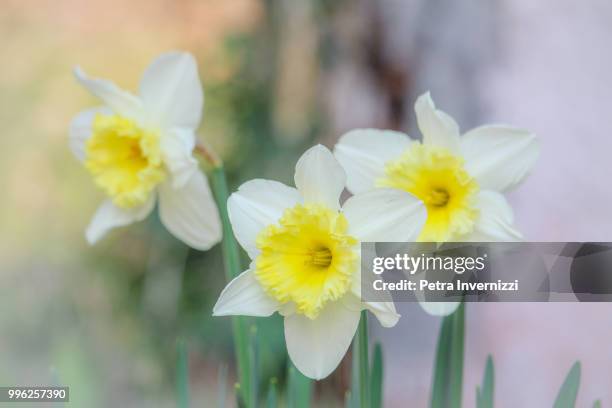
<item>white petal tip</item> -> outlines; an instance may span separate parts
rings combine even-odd
[[[193,248],[197,250],[204,251],[206,251],[210,249],[214,246],[221,241],[221,235],[217,236],[219,237],[216,237],[210,241],[203,242],[199,243],[193,243]]]
[[[378,320],[382,327],[388,328],[393,327],[400,321],[401,315],[396,311],[395,306],[392,302],[375,302],[371,303],[368,303],[365,308],[371,312],[376,318]]]
[[[215,304],[212,311],[212,316],[214,317],[218,317],[227,316],[231,314],[226,309],[225,311],[222,303],[223,295],[227,288],[228,287],[224,288],[219,298]]]
[[[440,317],[445,317],[455,312],[460,305],[460,302],[419,302],[424,311],[433,316]]]
[[[86,242],[89,243],[87,244],[91,246],[95,245],[99,240],[101,238],[94,235],[88,231],[86,231],[85,236]]]
[[[161,54],[161,57],[165,56],[170,57],[177,57],[195,61],[195,60],[194,56],[190,53],[186,51],[180,50],[172,50],[165,53]]]
[[[158,61],[162,60],[171,61],[182,64],[186,64],[192,67],[197,70],[197,63],[195,57],[191,53],[184,51],[174,50],[163,53],[157,57],[154,61]]]
[[[394,327],[399,321],[401,317],[401,314],[397,313],[395,313],[395,315],[387,320],[383,325],[383,327],[390,328],[390,327]]]
[[[354,137],[357,137],[364,134],[364,133],[371,134],[381,135],[390,131],[381,129],[369,128],[355,128],[357,129],[352,129],[346,132],[338,139],[338,143],[334,147],[334,153],[339,149],[346,147],[341,144]]]
[[[384,318],[379,320],[380,323],[382,327],[387,328],[391,328],[397,325],[401,317],[400,313],[395,315],[396,316],[388,316]]]
[[[304,367],[300,367],[299,364],[292,360],[293,364],[298,371],[304,376],[316,381],[319,381],[324,379],[331,375],[335,369],[335,368],[328,372],[318,371],[313,371],[312,369]]]
[[[322,152],[323,153],[331,153],[330,149],[323,145],[319,143],[320,144],[317,144],[308,149],[304,154],[305,155],[308,153]]]
[[[73,74],[78,81],[80,82],[84,81],[88,79],[88,77],[84,70],[79,66],[78,65],[73,68]]]
[[[416,101],[416,104],[420,104],[423,103],[429,105],[433,107],[435,105],[431,96],[431,92],[428,90],[419,96]]]
[[[208,232],[208,236],[202,236],[198,239],[199,238],[195,238],[190,239],[182,238],[177,237],[194,249],[202,251],[208,250],[220,242],[222,238],[222,233],[220,220],[217,220],[214,226],[209,226]]]

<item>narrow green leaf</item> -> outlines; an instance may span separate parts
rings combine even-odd
[[[240,255],[237,243],[234,237],[232,227],[229,218],[227,207],[227,202],[229,193],[225,171],[221,165],[212,170],[211,177],[212,187],[218,208],[219,214],[222,224],[222,230],[223,234],[222,243],[222,248],[226,277],[228,281],[239,275],[242,271],[240,263]]]
[[[242,391],[240,383],[235,383],[234,386],[235,395],[236,401],[236,405],[234,405],[238,408],[241,408],[245,406],[245,403],[243,397],[242,398],[243,391]]]
[[[450,346],[452,338],[452,326],[451,317],[445,317],[442,322],[440,333],[438,339],[433,379],[433,383],[431,397],[431,408],[443,408],[448,406],[449,370],[449,366]]]
[[[357,345],[358,345],[359,380],[360,408],[368,408],[370,403],[369,396],[369,373],[368,340],[367,315],[367,311],[362,311],[358,329]]]
[[[312,380],[302,374],[295,367],[292,362],[290,362],[288,372],[289,383],[288,386],[288,408],[310,408],[312,391]]]
[[[493,360],[491,355],[488,355],[486,362],[484,375],[483,377],[482,388],[477,387],[477,408],[493,408],[494,392],[494,369]]]
[[[383,395],[382,396],[383,373],[383,367],[382,348],[380,343],[376,343],[374,347],[373,355],[372,360],[372,368],[370,374],[370,390],[371,408],[381,408]]]
[[[601,402],[602,401],[599,400],[595,401],[595,402],[593,406],[593,408],[599,408],[603,407],[601,406]]]
[[[451,346],[451,368],[452,378],[450,394],[451,396],[451,404],[455,407],[461,407],[462,393],[462,386],[464,358],[465,305],[462,303],[454,314],[453,319],[453,340]]]
[[[462,396],[463,363],[464,357],[464,339],[465,305],[462,303],[452,315],[447,316],[443,319],[438,340],[430,406],[433,408],[460,408]]]
[[[357,338],[353,342],[352,352],[351,367],[351,390],[347,394],[348,399],[347,402],[347,408],[359,408],[360,404],[358,387],[359,389],[359,360],[357,356]]]
[[[563,384],[562,385],[554,404],[554,408],[574,408],[576,400],[580,383],[581,371],[581,367],[580,362],[576,362],[571,368],[567,375]]]
[[[221,221],[223,235],[221,243],[226,280],[229,282],[242,273],[239,249],[237,242],[233,234],[233,230],[229,218],[227,207],[227,202],[229,194],[226,176],[223,166],[218,166],[213,169],[211,173],[211,182]],[[245,388],[243,383],[241,388]]]
[[[177,380],[176,384],[177,388],[177,406],[180,408],[188,408],[189,404],[189,389],[188,356],[186,344],[182,338],[177,341]]]
[[[277,384],[277,382],[278,382],[276,378],[272,378],[269,385],[267,399],[267,408],[277,408],[278,406]]]
[[[226,176],[223,166],[219,165],[212,170],[211,175],[211,184],[217,204],[222,225],[223,238],[222,239],[222,249],[225,273],[228,283],[242,272],[239,249],[234,236],[227,209],[227,202],[229,194]],[[244,317],[238,316],[233,316],[232,321],[234,344],[240,383],[240,388],[236,390],[238,399],[244,401],[249,408],[255,408],[255,406],[248,405],[250,397],[252,394],[250,376],[252,372],[249,362],[248,339],[247,321]]]
[[[251,385],[250,390],[248,407],[258,407],[258,396],[257,394],[259,381],[258,376],[258,354],[257,331],[257,327],[253,324],[250,329],[249,336],[249,366],[251,370],[249,377],[250,377],[249,381]]]

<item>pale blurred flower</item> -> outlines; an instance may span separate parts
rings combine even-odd
[[[428,92],[417,99],[415,106],[418,125],[423,137],[422,143],[412,140],[404,133],[371,129],[361,129],[350,131],[340,139],[334,150],[335,156],[347,171],[347,188],[356,195],[377,188],[392,188],[409,192],[424,202],[427,209],[427,220],[418,237],[418,241],[429,242],[470,241],[474,242],[515,241],[523,238],[513,225],[513,211],[502,193],[518,185],[527,175],[534,165],[539,153],[539,147],[535,136],[528,131],[501,125],[486,125],[469,131],[460,137],[459,127],[452,117],[436,108]],[[435,315],[448,315],[457,309],[458,302],[421,302],[421,306],[428,312]]]
[[[160,220],[172,234],[194,248],[206,250],[221,239],[220,219],[208,183],[192,154],[196,141],[195,131],[200,125],[203,103],[203,94],[195,60],[190,54],[178,52],[164,53],[152,62],[143,75],[138,96],[122,90],[110,81],[90,78],[79,68],[75,68],[75,75],[80,83],[103,102],[104,106],[89,109],[77,114],[70,126],[70,149],[89,171],[96,183],[109,196],[98,209],[86,231],[88,243],[93,244],[112,228],[127,225],[145,218],[153,209],[158,197]]]
[[[394,240],[402,241],[415,239],[426,218],[424,205],[408,193],[392,189],[381,189],[350,197],[341,208],[339,201],[346,179],[345,172],[327,148],[318,145],[305,152],[296,165],[295,178],[296,189],[274,181],[252,180],[242,185],[228,200],[229,215],[237,239],[253,261],[249,269],[229,283],[221,294],[213,312],[215,316],[228,315],[268,316],[277,311],[284,316],[285,336],[289,355],[298,369],[308,377],[319,379],[328,376],[337,366],[346,352],[357,328],[361,309],[367,309],[374,313],[383,326],[388,327],[395,325],[399,317],[392,302],[362,302],[360,296],[360,241]]]

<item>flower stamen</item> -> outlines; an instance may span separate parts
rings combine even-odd
[[[427,220],[418,240],[424,242],[446,242],[459,239],[473,231],[478,212],[475,205],[476,198],[479,188],[477,183],[465,169],[463,159],[444,148],[429,145],[415,144],[397,159],[389,162],[385,168],[385,176],[376,182],[378,186],[397,188],[409,192],[421,200],[427,208]]]
[[[296,307],[296,311],[312,319],[316,318],[327,303],[338,299],[350,289],[354,275],[358,270],[357,240],[347,234],[348,223],[343,214],[321,205],[314,204],[300,205],[287,209],[277,224],[266,227],[258,236],[256,242],[260,253],[255,262],[255,275],[266,292],[281,304],[292,302]]]
[[[332,253],[327,247],[323,247],[314,250],[311,254],[310,264],[317,267],[326,268],[331,265],[332,261]]]
[[[428,195],[426,199],[426,203],[436,207],[442,207],[446,206],[450,198],[449,193],[445,189],[441,188],[433,188]]]
[[[157,185],[165,179],[166,173],[163,163],[157,133],[147,129],[143,129],[132,120],[116,115],[106,115],[98,114],[94,119],[92,127],[92,134],[86,144],[86,154],[85,165],[92,175],[97,184],[110,196],[114,204],[122,208],[131,208],[144,204]]]

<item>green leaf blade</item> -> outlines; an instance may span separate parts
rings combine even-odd
[[[277,383],[277,379],[273,377],[270,381],[267,398],[267,402],[266,404],[267,408],[277,408],[278,406],[278,398]]]
[[[382,347],[380,343],[376,343],[374,349],[372,360],[372,366],[370,374],[370,392],[371,408],[381,408],[382,406],[383,365]]]
[[[486,362],[482,385],[481,387],[477,387],[477,408],[493,408],[494,404],[494,369],[493,360],[491,355],[489,355]]]
[[[360,408],[368,408],[369,402],[369,355],[368,336],[367,313],[366,311],[362,311],[358,328],[357,345],[359,356],[359,380]]]
[[[288,408],[310,408],[312,395],[312,380],[305,376],[290,362],[288,377],[289,384],[288,385]]]
[[[437,346],[435,365],[430,408],[460,408],[462,397],[463,363],[464,358],[465,306],[462,302],[455,312],[443,319]]]
[[[571,368],[566,377],[557,396],[554,404],[554,408],[574,408],[580,384],[581,370],[580,362],[576,362]]]
[[[177,388],[177,406],[180,408],[188,408],[189,404],[189,378],[188,355],[186,343],[184,339],[179,339],[177,342],[177,364],[176,368],[177,382],[176,386]]]
[[[225,171],[223,165],[218,165],[211,171],[211,185],[217,205],[222,225],[222,230],[223,234],[221,243],[226,277],[228,283],[242,272],[239,248],[233,232],[227,209],[227,202],[229,195],[229,191]],[[237,366],[239,374],[240,387],[236,390],[238,399],[246,404],[250,402],[254,386],[251,381],[252,369],[250,363],[249,346],[248,325],[247,318],[240,316],[234,316],[232,319],[232,325]],[[256,408],[251,405],[246,405],[250,408]]]

